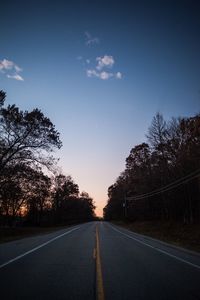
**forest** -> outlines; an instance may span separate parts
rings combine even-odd
[[[185,224],[195,224],[200,223],[200,114],[190,117],[182,117],[176,118],[166,121],[161,113],[157,113],[154,117],[146,135],[146,141],[132,148],[129,155],[126,159],[125,170],[120,174],[115,183],[108,188],[108,202],[104,209],[104,218],[107,220],[149,221],[173,221]]]
[[[71,224],[81,222],[93,220],[95,216],[94,212],[95,208],[94,202],[87,192],[79,192],[79,186],[76,184],[71,176],[66,176],[58,171],[57,162],[59,161],[53,155],[54,150],[62,148],[62,144],[59,133],[49,118],[45,116],[40,110],[36,108],[31,111],[22,111],[15,104],[11,105],[5,106],[6,98],[6,93],[0,90],[0,226],[47,226]]]

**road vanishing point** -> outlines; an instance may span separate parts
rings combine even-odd
[[[7,300],[47,300],[55,299],[62,300],[86,300],[95,299],[102,300],[106,299],[111,300],[196,300],[200,299],[200,255],[142,235],[137,234],[108,222],[91,222],[64,229],[48,234],[31,237],[6,243],[0,245],[0,300]]]

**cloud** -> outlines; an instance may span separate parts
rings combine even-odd
[[[108,73],[110,72],[102,71],[104,72],[100,72],[99,77],[100,79],[105,80],[109,79],[109,78],[113,77],[113,73]]]
[[[113,66],[115,62],[113,56],[104,55],[103,57],[98,57],[96,58],[97,64],[95,68],[86,70],[86,73],[88,77],[95,77],[103,80],[107,80],[111,78],[120,79],[122,79],[122,73],[118,71],[119,72],[114,73],[112,72],[108,72],[107,69],[112,69]]]
[[[122,73],[121,72],[117,72],[115,75],[117,79],[122,79]]]
[[[17,64],[12,61],[6,60],[8,59],[2,59],[4,60],[0,60],[0,70],[1,72],[6,74],[7,78],[11,78],[19,81],[24,81],[24,80],[18,73],[22,71],[22,70]],[[12,75],[7,72],[10,72],[11,71],[15,73],[13,74]]]
[[[14,67],[16,71],[17,72],[21,72],[23,70],[21,68],[16,65]]]
[[[98,72],[97,74],[96,70],[88,69],[86,72],[88,77],[99,77]]]
[[[110,72],[103,71],[101,72],[97,71],[94,69],[90,69],[86,71],[88,77],[96,77],[103,80],[106,80],[112,77],[114,77],[114,74]]]
[[[16,72],[19,72],[23,70],[13,62],[6,59],[2,59],[4,60],[0,61],[0,70],[2,71],[6,70],[10,70],[15,69]]]
[[[5,59],[4,58],[1,62],[0,60],[0,69],[1,71],[8,70],[12,69],[14,67],[14,63],[11,61],[9,61]]]
[[[103,55],[105,56],[100,56],[96,57],[96,66],[94,66],[90,69],[86,69],[87,78],[88,77],[95,77],[104,80],[110,79],[108,78],[122,79],[122,73],[118,71],[119,72],[113,72],[109,71],[114,67],[115,61],[112,55]],[[91,46],[97,44],[100,42],[98,37],[94,37],[87,31],[84,32],[85,38],[85,43],[87,46]],[[85,59],[85,61],[84,66],[88,65],[92,65],[92,61],[89,59]],[[76,58],[79,60],[82,60],[83,58],[84,57],[80,56]],[[89,68],[89,66],[86,67]]]
[[[110,78],[122,79],[122,74],[121,72],[113,73],[105,71],[97,71],[94,69],[89,69],[86,71],[87,77],[96,77],[103,80],[108,80]]]
[[[91,46],[94,45],[99,44],[100,41],[98,37],[92,37],[92,35],[88,32],[87,31],[83,34],[85,34],[85,41],[86,39],[85,43],[87,46]]]
[[[7,74],[7,78],[14,79],[18,81],[24,81],[24,79],[18,74],[11,75]]]
[[[99,70],[103,69],[105,67],[113,68],[111,67],[113,66],[115,62],[113,56],[104,55],[103,57],[97,57],[96,60],[98,63],[96,67]]]

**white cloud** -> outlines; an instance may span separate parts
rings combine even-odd
[[[88,46],[90,46],[95,45],[100,43],[98,42],[100,42],[98,37],[92,37],[92,35],[88,32],[86,30],[85,35],[85,40],[86,38],[85,44]]]
[[[98,63],[96,67],[99,70],[103,69],[101,68],[107,67],[111,68],[113,66],[115,62],[113,56],[104,55],[103,57],[97,57],[96,59]]]
[[[12,69],[14,67],[14,63],[11,61],[4,59],[1,61],[0,62],[0,69],[1,71],[8,70]]]
[[[24,80],[18,73],[22,71],[22,70],[17,64],[12,61],[6,60],[8,59],[2,59],[4,60],[0,60],[0,71],[5,74],[6,74],[7,78],[10,78],[15,79],[19,81],[24,81]],[[9,74],[9,73],[11,71],[15,74]]]
[[[10,70],[15,69],[17,73],[18,72],[22,71],[22,69],[13,62],[6,59],[2,59],[4,60],[0,61],[0,70],[4,71],[5,70]]]
[[[14,67],[17,73],[22,71],[22,70],[19,66],[15,65]]]
[[[90,77],[96,77],[103,80],[106,80],[114,76],[114,74],[109,72],[104,71],[100,72],[99,72],[94,69],[91,69],[87,70],[87,76]]]
[[[113,77],[113,73],[108,73],[110,72],[102,71],[104,72],[100,72],[99,77],[100,79],[105,80],[109,79],[109,78]]]
[[[102,80],[107,80],[111,78],[118,79],[122,79],[122,73],[118,71],[117,73],[108,71],[108,69],[112,69],[113,66],[115,62],[113,56],[109,55],[104,55],[104,56],[96,58],[97,64],[93,69],[87,69],[86,71],[87,77],[94,77],[98,78]],[[87,63],[90,63],[90,60],[86,60]]]
[[[24,81],[24,79],[18,74],[11,75],[7,74],[7,78],[14,79],[20,81]]]
[[[99,77],[99,75],[97,71],[96,70],[92,70],[90,69],[86,71],[88,77]]]
[[[117,79],[122,79],[122,73],[121,72],[117,72],[115,75]]]
[[[90,64],[90,59],[86,59],[86,63],[89,64]]]

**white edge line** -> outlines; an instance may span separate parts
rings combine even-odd
[[[81,227],[77,227],[75,228],[70,230],[60,235],[55,237],[44,243],[26,252],[8,261],[0,265],[0,269],[16,261],[33,252],[41,248],[58,239],[70,233],[75,230],[79,229]]]
[[[162,250],[156,247],[152,246],[151,245],[144,242],[129,235],[120,231],[114,227],[110,225],[109,225],[112,229],[116,231],[129,238],[134,240],[151,248],[157,251],[165,254],[180,261],[185,263],[198,269],[200,269],[200,266],[192,263],[183,259],[178,257],[179,256],[173,255],[164,250]]]

